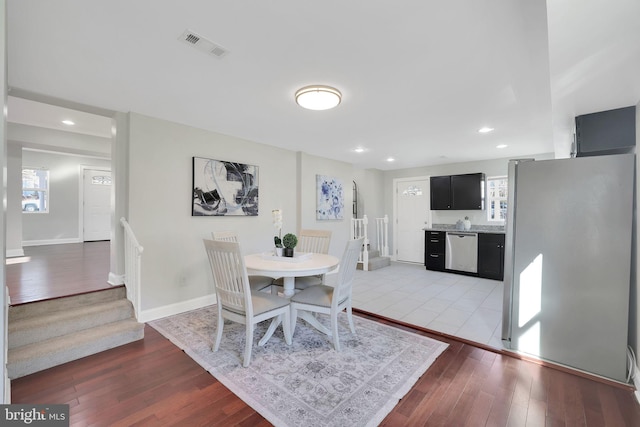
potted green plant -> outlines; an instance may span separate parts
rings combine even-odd
[[[298,240],[295,234],[290,233],[286,233],[282,239],[282,243],[284,247],[283,251],[283,255],[287,257],[293,257],[294,253],[294,249],[297,244]]]

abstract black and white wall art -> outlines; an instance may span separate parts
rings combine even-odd
[[[258,216],[258,166],[240,163],[193,157],[193,170],[192,191],[193,195],[192,208],[192,216]]]
[[[317,197],[317,205],[316,218],[319,220],[340,220],[344,218],[344,187],[341,179],[322,175],[316,175]]]

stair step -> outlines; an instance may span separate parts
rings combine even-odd
[[[126,298],[126,288],[123,286],[118,286],[111,289],[104,290],[61,298],[17,305],[9,307],[8,314],[9,321],[38,316],[60,311],[64,311],[77,308],[83,306],[117,300]]]
[[[9,378],[14,379],[74,360],[78,359],[144,338],[144,324],[137,322],[134,318],[129,319],[113,322],[80,331],[15,348],[9,349],[7,366]]]
[[[110,323],[134,317],[133,306],[126,298],[89,305],[82,305],[72,310],[46,312],[45,314],[9,320],[8,329],[8,339],[9,349],[15,348],[64,335],[95,327],[106,323]]]
[[[368,271],[371,271],[389,266],[391,262],[390,261],[390,257],[377,257],[371,258],[370,256],[368,266]],[[357,269],[362,270],[363,270],[363,266],[360,262],[357,266]]]

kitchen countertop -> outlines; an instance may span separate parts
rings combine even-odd
[[[472,225],[470,230],[457,230],[455,224],[434,224],[430,227],[425,227],[424,230],[427,231],[457,231],[477,233],[488,233],[505,234],[505,226],[483,225]]]

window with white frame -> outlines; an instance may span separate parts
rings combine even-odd
[[[487,178],[487,217],[488,221],[498,221],[503,222],[506,220],[507,210],[508,188],[508,178],[505,176],[501,176],[497,177],[491,177]]]
[[[42,168],[22,168],[22,211],[28,213],[48,213],[49,203],[49,170]]]

